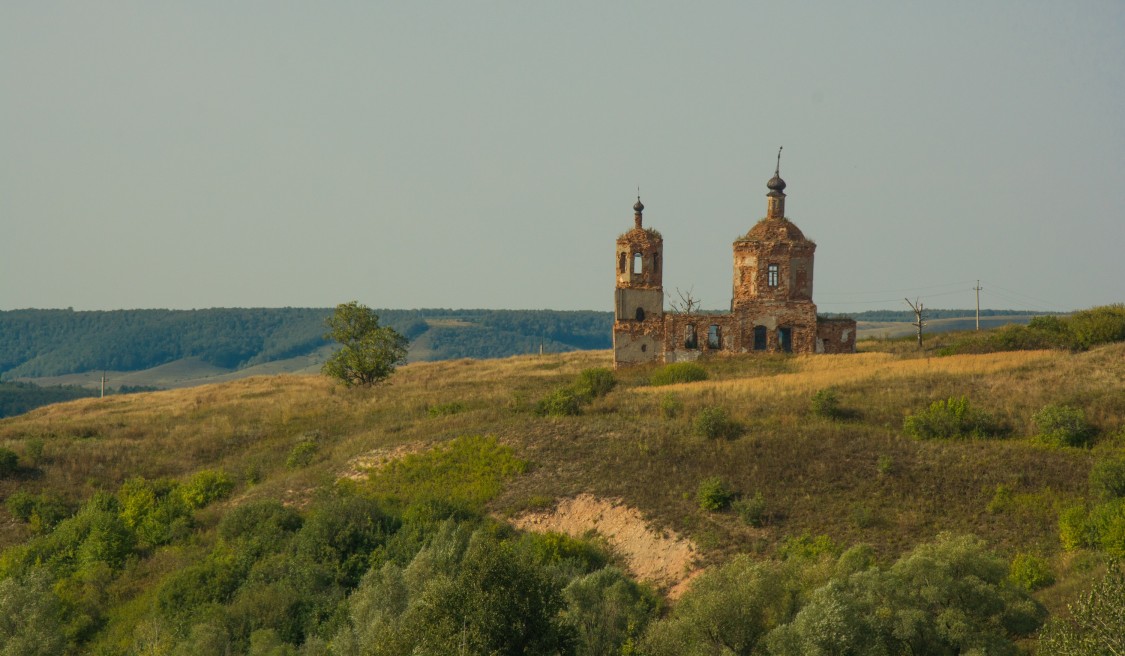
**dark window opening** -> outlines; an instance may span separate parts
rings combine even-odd
[[[764,326],[755,326],[753,332],[753,349],[757,351],[763,351],[767,349],[767,328]]]
[[[637,321],[643,321],[645,318],[645,313],[642,307],[636,307],[635,317]]]
[[[785,352],[792,352],[791,332],[791,328],[786,327],[778,328],[778,340],[780,349]]]
[[[709,349],[721,349],[721,333],[719,325],[710,325],[708,331],[708,336],[707,343]]]
[[[634,254],[633,269],[633,274],[643,274],[643,259],[642,254],[638,252]]]
[[[653,265],[652,269],[654,273],[659,272],[659,254],[654,252],[653,257]]]
[[[622,252],[619,256],[619,273],[625,273],[627,264],[627,257],[626,253]]]
[[[767,270],[767,283],[769,287],[779,287],[779,265],[775,264],[769,264]]]
[[[641,346],[640,350],[643,352],[647,352],[647,344],[641,344]]]
[[[698,342],[695,324],[688,324],[685,329],[685,340],[684,347],[690,349],[694,349],[698,348]]]

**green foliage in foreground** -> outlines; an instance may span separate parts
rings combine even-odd
[[[706,370],[698,364],[691,362],[680,362],[666,365],[653,373],[650,378],[650,383],[655,386],[659,386],[700,381],[708,379],[708,375]]]
[[[831,653],[842,645],[855,654],[1016,654],[1013,642],[1037,629],[1042,609],[1011,581],[1008,566],[974,538],[945,537],[919,547],[890,567],[879,568],[866,547],[843,552],[826,537],[789,540],[781,561],[755,560],[745,555],[704,573],[663,619],[657,595],[611,566],[607,554],[588,542],[560,535],[521,534],[482,515],[484,504],[527,465],[490,437],[463,437],[373,471],[370,480],[321,496],[300,511],[268,499],[248,501],[226,511],[210,530],[197,523],[195,509],[230,493],[229,480],[220,472],[202,472],[184,482],[132,479],[114,496],[99,494],[54,530],[0,556],[0,638],[38,654],[63,652],[204,654],[237,653],[372,655],[471,653],[564,655],[769,653],[774,655]],[[122,605],[105,594],[140,561],[155,555],[169,569],[153,571],[140,595]]]
[[[1009,583],[1006,563],[986,549],[978,538],[944,536],[932,543],[922,545],[886,569],[871,564],[870,554],[859,547],[836,558],[827,555],[818,560],[796,559],[779,563],[755,561],[744,554],[700,576],[669,616],[653,624],[645,637],[643,652],[652,656],[680,654],[767,653],[773,656],[914,654],[941,656],[957,654],[1019,655],[1014,640],[1034,633],[1045,612],[1026,592]]]
[[[1069,606],[1070,616],[1055,618],[1048,622],[1041,633],[1038,646],[1038,653],[1054,656],[1099,656],[1125,653],[1125,578],[1119,562],[1110,565],[1105,575],[1085,594]]]
[[[994,421],[988,414],[971,407],[967,397],[952,398],[935,401],[926,410],[907,416],[904,420],[904,432],[909,436],[919,439],[979,438],[994,436],[998,431]]]

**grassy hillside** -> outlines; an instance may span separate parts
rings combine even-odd
[[[871,341],[857,355],[732,357],[704,362],[705,381],[655,386],[656,365],[615,372],[616,386],[569,416],[541,415],[544,399],[564,398],[583,372],[612,364],[608,351],[407,364],[382,388],[348,390],[316,375],[260,376],[184,389],[68,401],[0,421],[0,445],[19,461],[0,476],[0,499],[40,499],[57,521],[78,507],[117,508],[126,519],[143,490],[157,507],[169,490],[196,488],[217,476],[232,487],[209,506],[200,501],[156,537],[138,520],[133,550],[96,575],[66,564],[55,587],[66,608],[88,609],[66,629],[74,643],[110,653],[133,653],[155,631],[171,642],[194,639],[194,626],[221,610],[229,638],[247,650],[254,623],[245,618],[248,588],[270,557],[249,568],[243,587],[214,598],[223,604],[177,616],[184,579],[219,565],[235,513],[269,500],[285,503],[311,527],[334,496],[355,489],[380,506],[401,536],[420,513],[466,518],[482,511],[502,520],[574,506],[559,502],[581,497],[621,505],[667,536],[689,540],[696,567],[714,568],[747,553],[754,562],[776,562],[801,549],[837,554],[850,545],[867,544],[885,567],[947,533],[977,535],[1004,560],[1032,557],[1049,569],[1054,581],[1035,594],[1055,614],[1100,575],[1103,553],[1125,552],[1125,543],[1092,533],[1096,516],[1113,526],[1113,510],[1090,484],[1090,470],[1125,454],[1125,343],[1082,351],[1023,351],[937,357],[893,341]],[[19,564],[75,530],[65,520],[53,534],[47,521],[8,502],[0,514],[0,571],[24,571]],[[927,411],[935,401],[963,398],[987,419],[979,437],[916,440],[904,431],[904,418]],[[330,601],[300,629],[270,637],[298,644],[312,636],[342,635],[341,605],[367,566],[390,558],[391,541],[360,562],[338,569]],[[1082,448],[1048,446],[1034,417],[1050,404],[1080,410],[1091,429]],[[734,506],[705,510],[700,491],[716,484],[734,495]],[[565,543],[526,547],[536,553],[588,553]],[[1064,516],[1088,533],[1060,540],[1060,517]],[[702,420],[724,414],[726,430],[708,432]],[[458,440],[471,435],[494,436],[496,443]],[[615,562],[641,572],[619,551]],[[294,559],[306,552],[296,537]],[[582,556],[590,569],[599,556]]]

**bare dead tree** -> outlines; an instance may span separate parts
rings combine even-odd
[[[925,325],[923,312],[924,310],[923,305],[917,298],[914,304],[907,297],[906,301],[915,314],[916,320],[912,325],[916,326],[917,330],[917,339],[919,348],[923,348],[923,339],[922,334],[924,325]]]
[[[685,292],[676,287],[676,293],[678,300],[672,297],[671,293],[667,293],[670,308],[673,313],[682,314],[691,314],[701,306],[701,301],[693,296],[693,292],[694,286]]]

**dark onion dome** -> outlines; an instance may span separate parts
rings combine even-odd
[[[636,200],[638,201],[634,204],[633,208],[636,213],[640,213],[644,211],[644,206],[640,199],[639,195]]]
[[[775,172],[775,175],[767,183],[767,188],[772,191],[783,192],[786,187],[785,181],[779,176],[779,172]]]

